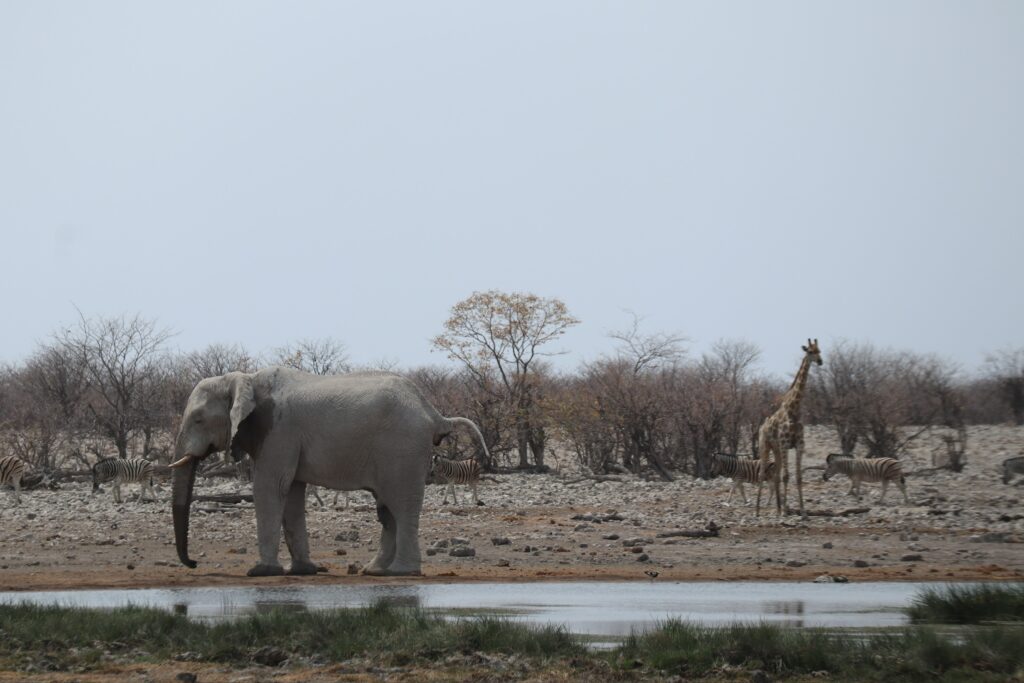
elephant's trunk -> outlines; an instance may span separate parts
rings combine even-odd
[[[174,469],[173,473],[172,504],[172,511],[176,545],[179,558],[183,565],[194,569],[198,564],[188,557],[188,541],[190,510],[194,484],[198,462],[198,458],[193,458],[187,463]]]

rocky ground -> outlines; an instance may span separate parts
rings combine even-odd
[[[165,482],[156,504],[135,502],[137,487],[129,486],[130,502],[114,504],[109,490],[93,497],[89,483],[67,484],[60,490],[25,491],[21,507],[14,507],[11,493],[0,493],[0,590],[302,582],[608,579],[646,580],[645,572],[658,572],[658,579],[809,579],[824,574],[847,576],[850,580],[1024,579],[1024,489],[1002,483],[999,465],[1004,458],[1024,454],[1024,429],[988,425],[969,430],[969,466],[961,473],[921,471],[932,466],[931,454],[942,447],[937,435],[921,441],[904,459],[911,504],[906,505],[894,487],[880,505],[878,484],[866,484],[861,501],[848,496],[846,479],[822,482],[820,469],[806,472],[805,497],[810,511],[869,510],[841,517],[775,518],[774,509],[758,518],[737,499],[728,506],[729,480],[700,481],[684,476],[669,484],[626,477],[621,481],[580,480],[565,458],[560,473],[549,475],[503,475],[481,485],[482,507],[469,504],[467,493],[460,491],[460,505],[442,505],[440,486],[429,486],[421,528],[425,577],[416,579],[379,579],[353,574],[374,555],[379,529],[369,494],[356,493],[347,509],[318,506],[310,500],[308,519],[314,561],[328,566],[328,575],[245,579],[245,571],[256,562],[255,519],[251,504],[232,506],[195,503],[190,548],[200,567],[193,571],[178,565],[173,543],[167,486]],[[822,466],[826,452],[837,450],[830,430],[810,429],[807,466]],[[231,493],[239,488],[233,481],[215,479],[197,482],[196,494]],[[717,527],[718,536],[699,538],[665,535],[673,532],[703,530]]]

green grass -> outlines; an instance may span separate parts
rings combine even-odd
[[[949,634],[925,627],[915,627],[882,634],[862,635],[759,624],[706,627],[671,620],[650,633],[630,636],[614,655],[616,664],[622,669],[635,668],[637,661],[652,669],[686,676],[703,676],[729,665],[762,670],[783,678],[806,676],[822,671],[839,680],[862,681],[1005,681],[1008,677],[1024,675],[1024,629],[998,626],[972,628]]]
[[[586,651],[562,626],[530,627],[497,617],[451,620],[419,610],[378,605],[360,609],[313,612],[275,610],[214,624],[191,621],[185,616],[142,607],[101,610],[21,604],[0,607],[0,659],[11,664],[41,656],[50,668],[62,669],[85,666],[111,656],[151,661],[168,659],[188,653],[189,658],[203,661],[240,663],[252,660],[260,648],[274,647],[291,656],[326,661],[342,661],[358,656],[369,656],[397,664],[440,658],[455,652],[514,653],[531,658],[573,657]]]
[[[1024,621],[1024,583],[975,583],[971,584],[950,584],[940,587],[926,588],[917,595],[907,613],[913,623],[975,624],[998,621]]]
[[[777,679],[812,679],[824,672],[835,681],[1001,681],[1024,678],[1024,625],[1001,623],[976,626],[915,626],[882,632],[852,632],[783,627],[765,624],[705,627],[673,619],[649,633],[631,635],[612,651],[587,651],[584,637],[574,637],[563,628],[528,626],[498,615],[453,619],[419,609],[382,604],[360,609],[309,612],[277,609],[215,624],[190,621],[185,615],[138,607],[109,610],[26,605],[0,606],[0,669],[23,671],[96,671],[109,664],[157,662],[179,659],[234,665],[275,664],[287,658],[296,666],[342,662],[356,658],[392,666],[448,667],[449,657],[478,653],[514,655],[542,678],[553,671],[564,677],[634,680],[675,676],[716,680],[761,668]],[[975,603],[982,589],[971,587]]]

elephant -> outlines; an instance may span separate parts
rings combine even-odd
[[[471,428],[487,453],[481,430],[469,418],[441,416],[411,381],[395,374],[373,373],[321,376],[283,367],[269,367],[253,373],[234,372],[201,380],[189,396],[175,441],[173,469],[172,509],[176,546],[180,562],[193,569],[198,564],[188,556],[189,514],[197,466],[202,459],[217,451],[244,452],[251,457],[260,562],[247,571],[249,576],[281,575],[285,572],[277,560],[282,526],[291,561],[288,574],[313,575],[320,569],[310,561],[305,518],[306,484],[342,490],[368,490],[374,497],[382,530],[377,554],[363,572],[369,575],[420,575],[421,565],[418,530],[427,476],[431,466],[432,450],[459,424]]]

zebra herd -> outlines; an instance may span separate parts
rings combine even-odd
[[[861,458],[840,454],[828,454],[823,479],[827,481],[837,474],[845,474],[851,481],[850,494],[859,496],[861,482],[881,482],[882,490],[879,501],[884,499],[889,483],[895,483],[901,491],[905,502],[909,503],[904,476],[900,462],[892,458]],[[93,493],[97,492],[101,483],[113,481],[113,496],[116,503],[122,503],[120,485],[130,483],[140,483],[139,501],[144,501],[147,491],[153,501],[157,501],[152,482],[153,462],[142,459],[103,458],[92,467]],[[756,484],[770,480],[774,475],[775,462],[770,461],[765,473],[759,460],[731,454],[713,454],[711,461],[711,475],[732,478],[733,484],[726,502],[730,503],[738,490],[745,504],[749,503],[743,487],[743,483]],[[481,478],[481,467],[474,459],[452,460],[434,455],[432,472],[442,481],[445,488],[443,504],[447,504],[449,491],[458,505],[455,485],[469,485],[474,504],[483,505],[477,494],[477,485]],[[22,481],[27,471],[25,462],[14,456],[0,457],[0,486],[7,485],[12,486],[16,505],[21,503],[20,490]],[[1002,464],[1002,482],[1009,485],[1014,476],[1024,476],[1024,456],[1007,458]],[[345,494],[345,508],[349,504],[349,493],[340,491],[335,493],[334,502],[336,507],[340,495]],[[314,487],[309,489],[321,506],[325,505]],[[775,492],[769,487],[769,501]]]
[[[136,483],[140,485],[139,502],[145,501],[147,491],[151,499],[156,502],[156,495],[153,489],[153,463],[144,459],[125,459],[110,457],[99,460],[91,469],[93,493],[99,492],[101,483],[113,482],[113,496],[116,503],[122,503],[121,484]],[[470,486],[474,504],[483,505],[477,495],[477,485],[480,479],[481,469],[475,459],[455,461],[435,455],[433,471],[443,482],[446,487],[443,504],[447,504],[448,493],[451,492],[454,502],[459,504],[454,488],[456,484]],[[16,505],[21,503],[20,491],[22,481],[27,471],[25,462],[14,456],[0,457],[0,486],[9,485],[13,487]],[[334,498],[334,505],[337,506],[339,496],[344,494],[346,509],[349,503],[349,492],[337,491]],[[324,503],[315,487],[308,488],[322,508]]]

